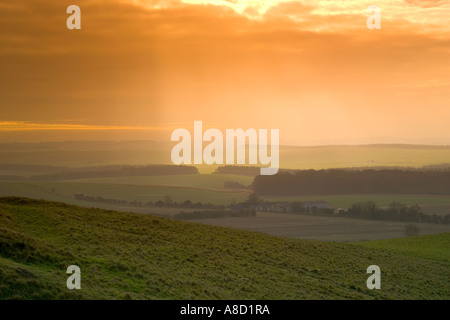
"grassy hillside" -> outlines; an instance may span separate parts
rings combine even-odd
[[[425,235],[411,238],[407,238],[391,240],[392,239],[357,243],[366,248],[375,248],[407,255],[429,259],[443,261],[450,264],[450,233],[443,233],[445,234],[429,235]]]
[[[40,299],[44,298],[57,299],[65,298],[84,299],[337,299],[450,299],[449,261],[388,250],[355,245],[279,238],[263,234],[182,222],[142,215],[76,207],[65,204],[19,198],[0,198],[0,298]],[[80,265],[82,274],[82,289],[73,293],[66,288],[66,267],[73,264]],[[379,265],[382,273],[382,289],[374,291],[366,289],[366,268],[373,264]],[[449,243],[450,234],[440,235],[437,241]],[[433,237],[429,237],[427,245],[433,245]],[[407,239],[416,242],[421,240]]]

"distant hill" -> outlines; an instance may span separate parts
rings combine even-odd
[[[7,299],[450,299],[449,261],[389,250],[384,244],[380,250],[375,246],[369,249],[359,245],[279,238],[258,233],[189,223],[150,216],[78,207],[54,202],[10,197],[0,199],[0,299]],[[82,290],[70,291],[66,288],[66,267],[74,264],[81,267]],[[366,268],[373,264],[379,265],[382,273],[382,290],[370,290],[366,288]],[[439,243],[450,241],[450,234],[435,236]],[[427,245],[432,245],[434,235],[426,238]],[[420,243],[420,238],[411,238],[412,243]]]
[[[91,167],[71,170],[48,174],[31,176],[29,180],[46,181],[69,180],[74,179],[98,178],[113,177],[122,177],[145,176],[172,175],[191,174],[197,174],[199,173],[197,168],[193,166],[177,165],[149,165],[145,166],[121,166],[95,167]]]
[[[76,168],[93,166],[124,165],[172,164],[170,155],[175,142],[164,141],[65,141],[63,142],[22,143],[0,143],[0,160],[2,164],[26,165],[41,165],[41,167],[31,168],[10,167],[3,170],[0,164],[0,175],[13,175],[26,176],[34,174],[55,173],[53,166]],[[280,168],[287,169],[316,169],[339,168],[375,167],[402,167],[417,168],[428,165],[438,165],[449,162],[450,156],[450,146],[383,144],[375,145],[339,145],[317,146],[280,146]],[[200,171],[211,173],[220,165],[214,166],[198,166]]]

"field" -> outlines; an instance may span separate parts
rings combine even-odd
[[[20,196],[68,203],[85,207],[94,207],[170,217],[179,212],[179,208],[123,206],[117,206],[107,203],[76,200],[73,194],[80,193],[88,196],[130,201],[155,202],[169,195],[173,201],[182,202],[187,200],[218,205],[228,205],[245,201],[251,192],[249,188],[237,189],[224,188],[225,181],[233,181],[248,187],[252,182],[252,177],[238,175],[210,174],[218,166],[199,166],[200,175],[177,175],[101,178],[49,182],[37,181],[0,181],[0,196]],[[171,144],[153,142],[129,141],[127,142],[81,142],[26,144],[4,144],[0,151],[1,163],[26,164],[64,166],[74,167],[128,164],[132,165],[143,164],[170,163]],[[392,145],[360,146],[280,147],[281,168],[304,169],[315,169],[349,167],[399,166],[416,167],[450,162],[450,147]],[[267,213],[259,213],[254,219],[245,218],[208,219],[200,222],[256,231],[286,237],[341,241],[371,240],[403,237],[404,223],[367,221],[329,217],[271,215]],[[306,201],[323,200],[328,202],[331,208],[346,208],[357,202],[374,201],[379,207],[385,207],[394,201],[407,205],[419,205],[425,213],[431,214],[446,215],[450,213],[450,196],[376,194],[378,195],[337,195],[294,197],[264,197],[269,201]],[[35,172],[25,167],[16,171],[6,170],[0,171],[0,175],[19,175],[26,176],[58,171],[57,169],[44,167]],[[445,225],[422,225],[421,234],[435,233],[449,231]]]
[[[170,195],[174,201],[182,201],[186,200],[208,202],[227,205],[234,201],[238,202],[246,200],[250,192],[245,190],[194,188],[178,186],[160,186],[134,185],[107,183],[69,182],[0,182],[0,196],[19,196],[64,202],[85,207],[95,207],[107,209],[170,217],[182,210],[187,212],[192,210],[179,208],[118,206],[106,203],[77,200],[73,197],[73,193],[83,193],[87,195],[126,200],[136,200],[144,202],[161,200],[165,195]],[[206,219],[197,221],[208,224],[262,232],[278,236],[297,238],[307,238],[334,241],[353,241],[395,238],[404,236],[404,223],[384,221],[385,222],[333,217],[322,217],[276,213],[258,212],[257,217]],[[287,200],[291,201],[310,200],[328,200],[331,207],[345,207],[355,202],[373,200],[381,206],[388,205],[394,200],[409,205],[418,204],[441,203],[441,214],[448,214],[450,206],[450,197],[387,195],[353,195],[347,196],[338,196],[295,198],[268,198],[272,201]],[[211,187],[218,186],[227,179],[227,175],[197,175],[193,177],[182,176],[179,182],[173,180],[169,182],[181,184],[186,180],[197,179],[195,183],[208,183]],[[445,225],[436,225],[424,224],[420,226],[421,234],[445,232],[450,231],[450,227]],[[165,177],[139,177],[143,181],[149,181],[154,178],[160,183],[164,181]],[[426,211],[435,212],[434,206],[424,207]],[[119,180],[122,178],[110,178]],[[127,180],[133,178],[123,178]]]
[[[225,181],[234,181],[244,185],[251,185],[252,177],[233,175],[201,174],[199,175],[191,175],[124,177],[73,180],[60,182],[18,182],[0,181],[0,196],[21,196],[67,202],[75,204],[83,204],[75,201],[72,194],[81,193],[91,196],[99,196],[130,201],[135,200],[143,202],[160,200],[166,195],[170,195],[174,201],[181,202],[187,200],[224,205],[245,200],[252,191],[241,189],[228,189],[223,187]],[[329,195],[327,196],[283,197],[264,197],[264,199],[272,202],[281,201],[309,201],[322,200],[327,201],[332,208],[346,208],[357,202],[373,201],[380,206],[387,206],[394,201],[409,205],[420,205],[425,212],[441,214],[450,214],[450,196],[406,195]]]
[[[449,264],[439,253],[430,253],[428,257],[397,251],[396,239],[389,243],[374,244],[370,249],[360,245],[280,238],[259,233],[182,222],[150,216],[76,207],[65,204],[15,198],[0,199],[0,299],[446,299],[450,299]],[[70,291],[66,289],[66,267],[74,264],[80,266],[82,273],[82,290]],[[366,289],[367,267],[373,264],[379,265],[382,271],[382,290],[370,290]],[[422,237],[403,240],[422,248],[427,245],[449,243],[450,237],[448,233],[425,238],[426,244],[422,245]]]
[[[244,186],[248,186],[253,182],[253,177],[239,175],[223,174],[208,174],[192,175],[186,174],[184,175],[175,175],[153,176],[123,177],[100,178],[92,179],[71,180],[71,182],[93,183],[112,184],[138,185],[157,186],[171,186],[191,188],[212,189],[223,189],[225,181],[231,181],[238,182]]]
[[[405,223],[401,222],[367,220],[336,217],[329,217],[306,215],[301,215],[281,213],[257,212],[256,217],[239,217],[215,219],[204,219],[194,220],[195,222],[224,227],[228,227],[245,230],[261,232],[277,236],[295,238],[310,239],[341,242],[358,241],[398,238],[405,237]],[[420,228],[420,234],[432,234],[446,232],[450,232],[450,225],[445,225],[417,223],[416,225]]]
[[[82,193],[86,195],[117,199],[130,201],[135,200],[143,202],[161,200],[165,195],[170,195],[174,201],[181,201],[190,200],[194,202],[198,202],[228,205],[234,201],[238,202],[245,200],[250,192],[245,190],[223,189],[219,190],[215,189],[174,186],[135,185],[77,182],[0,182],[0,196],[9,196],[13,195],[45,199],[80,204],[72,197],[76,193]]]

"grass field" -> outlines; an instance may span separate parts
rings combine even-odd
[[[398,239],[389,239],[377,241],[363,242],[357,244],[365,248],[376,248],[412,256],[417,257],[434,260],[438,260],[450,263],[450,240],[448,234],[429,235],[425,235],[417,237]]]
[[[143,202],[161,200],[167,195],[171,196],[173,200],[181,202],[187,200],[198,202],[229,205],[233,201],[239,202],[244,200],[248,197],[249,191],[226,189],[219,190],[213,189],[172,186],[156,186],[136,185],[97,183],[78,182],[0,182],[0,196],[12,196],[12,195],[67,202],[72,203],[79,203],[74,201],[73,195],[76,193],[82,193],[86,195],[117,199],[130,201],[135,200]]]
[[[175,175],[153,176],[125,177],[98,178],[94,179],[90,179],[70,180],[70,182],[95,183],[112,184],[142,185],[155,186],[175,186],[191,188],[216,189],[223,189],[225,181],[232,181],[237,182],[245,186],[249,186],[253,181],[253,177],[239,175],[217,174],[209,174],[191,175],[185,174],[187,175]]]
[[[395,250],[397,240],[369,248],[360,245],[280,238],[259,233],[175,221],[151,216],[83,208],[63,204],[25,199],[10,198],[0,200],[0,299],[7,299],[450,299],[449,263],[437,253],[424,257]],[[66,289],[66,267],[73,264],[80,266],[82,273],[82,290],[70,291]],[[379,265],[382,273],[382,290],[366,289],[367,267],[373,264]],[[448,234],[426,238],[426,244],[421,243],[421,238],[400,240],[422,247],[436,243],[440,246],[450,241]]]

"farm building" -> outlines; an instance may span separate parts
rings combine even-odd
[[[278,202],[276,203],[263,203],[255,206],[255,209],[259,211],[278,212],[290,212],[292,211],[292,207],[290,203],[288,202]]]
[[[302,201],[303,208],[307,210],[309,209],[309,210],[313,208],[317,208],[318,209],[323,208],[327,209],[328,207],[328,203],[325,201],[304,201],[303,203]]]

